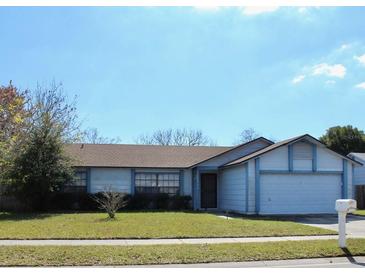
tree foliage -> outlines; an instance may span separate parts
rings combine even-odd
[[[20,91],[10,83],[8,86],[1,86],[0,89],[0,176],[0,180],[3,179],[3,176],[11,163],[13,156],[14,150],[21,146],[21,142],[26,134],[26,131],[28,123],[28,119],[31,115],[31,111],[27,105],[29,101],[28,91]]]
[[[365,152],[365,135],[363,131],[356,128],[350,125],[345,126],[337,126],[327,129],[325,134],[320,137],[320,141],[324,143],[328,147],[333,150],[343,155],[346,155],[351,152]]]
[[[63,184],[72,179],[73,176],[72,163],[71,159],[67,156],[64,150],[64,144],[73,141],[79,136],[76,109],[73,103],[68,103],[60,85],[53,84],[49,89],[38,87],[29,103],[32,110],[32,114],[29,118],[27,134],[14,157],[12,166],[9,172],[8,177],[12,192],[16,195],[32,209],[41,210],[45,210],[46,200],[51,192],[59,190]]]
[[[188,129],[182,128],[184,129],[168,129],[162,130],[164,129],[156,130],[152,135],[144,134],[140,135],[136,140],[136,143],[141,144],[157,145],[168,146],[172,145],[181,146],[194,146],[211,145],[215,145],[211,138],[203,134],[202,130]]]

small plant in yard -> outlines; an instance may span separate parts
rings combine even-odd
[[[128,202],[124,199],[125,195],[124,193],[117,192],[113,191],[111,187],[110,187],[105,190],[97,195],[92,196],[92,197],[98,204],[100,209],[105,210],[107,213],[110,219],[114,219],[115,217],[115,213],[120,209],[124,207],[127,203]]]

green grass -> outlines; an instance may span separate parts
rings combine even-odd
[[[365,210],[357,210],[352,214],[356,215],[365,216]]]
[[[243,217],[245,218],[227,220],[208,213],[182,212],[128,212],[124,213],[117,213],[117,220],[110,220],[106,219],[106,214],[102,213],[45,214],[22,214],[0,213],[0,239],[79,239],[83,238],[92,239],[133,238],[184,238],[207,237],[242,237],[265,236],[311,235],[335,234],[334,231],[327,230],[304,225],[289,221],[277,220],[267,218]]]
[[[336,240],[299,241],[273,242],[264,243],[226,244],[192,245],[166,245],[144,246],[56,246],[5,246],[0,248],[0,266],[74,266],[97,265],[130,265],[153,264],[200,263],[221,262],[229,262],[284,259],[315,258],[324,257],[334,257],[350,255],[355,256],[365,255],[365,239],[350,239],[348,242],[348,250],[345,251],[339,248]]]

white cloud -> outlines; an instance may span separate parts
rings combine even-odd
[[[360,56],[355,56],[353,57],[363,65],[365,65],[365,54],[364,54]]]
[[[365,89],[365,82],[363,82],[358,84],[354,87],[356,88]]]
[[[249,7],[244,7],[242,12],[244,15],[251,16],[258,15],[260,14],[274,12],[280,8],[277,6],[247,6]]]
[[[350,48],[352,46],[349,44],[343,44],[342,46],[341,44],[340,50],[342,51]]]
[[[336,83],[336,81],[334,80],[329,80],[325,81],[325,84],[328,85],[332,85]]]
[[[346,68],[344,65],[340,64],[328,65],[330,64],[325,63],[321,63],[312,67],[313,73],[311,74],[316,75],[323,75],[327,76],[340,78],[344,78],[344,77],[346,73]]]
[[[292,79],[292,83],[294,84],[297,84],[304,80],[306,76],[304,75],[299,75],[295,77]]]

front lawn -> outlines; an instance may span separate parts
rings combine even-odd
[[[105,213],[34,214],[22,214],[0,213],[0,239],[79,239],[83,238],[94,239],[129,238],[184,238],[207,237],[242,237],[265,236],[311,235],[337,234],[333,231],[300,224],[290,221],[277,220],[268,218],[248,217],[227,220],[208,213],[184,212],[127,212],[125,213],[117,213],[117,220],[107,220]]]
[[[357,210],[352,214],[356,215],[365,216],[365,210]]]
[[[231,262],[265,260],[293,259],[347,256],[345,255],[360,256],[365,255],[365,239],[348,239],[348,251],[340,249],[336,240],[296,241],[257,243],[232,244],[186,245],[123,246],[6,246],[0,247],[0,266],[71,266],[104,265],[126,265],[159,264],[198,263],[223,262]]]

